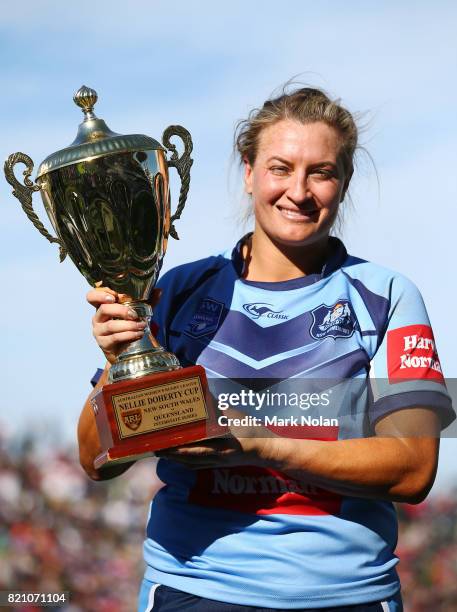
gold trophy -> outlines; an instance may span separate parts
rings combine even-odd
[[[121,295],[121,301],[136,311],[140,319],[149,320],[152,313],[148,301],[158,277],[166,250],[169,235],[179,239],[173,223],[180,218],[186,200],[190,179],[192,141],[189,132],[181,126],[170,126],[164,131],[161,144],[151,137],[139,134],[123,135],[112,132],[93,112],[98,93],[83,85],[74,95],[74,101],[85,114],[72,145],[48,156],[39,166],[35,184],[30,178],[33,168],[33,161],[23,153],[11,154],[5,163],[5,175],[29,219],[48,240],[59,245],[61,262],[67,255],[93,287],[110,287]],[[147,328],[142,338],[130,344],[109,370],[109,382],[91,398],[103,451],[94,461],[96,467],[134,460],[153,454],[157,450],[196,440],[222,435],[226,430],[217,424],[209,393],[204,369],[199,365],[182,369],[175,355],[163,349]],[[168,167],[176,167],[181,180],[181,188],[176,212],[171,216]],[[46,210],[57,237],[47,231],[32,208],[32,194],[39,190]],[[180,157],[170,139],[177,135],[184,143],[184,152]],[[23,184],[16,179],[14,168],[19,162],[25,165]],[[171,153],[170,160],[166,156],[167,149]]]

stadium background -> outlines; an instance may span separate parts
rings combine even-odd
[[[234,123],[293,75],[339,96],[352,111],[365,111],[362,141],[374,159],[377,175],[367,156],[361,155],[351,189],[353,206],[347,206],[341,235],[350,251],[408,275],[420,288],[426,301],[446,377],[456,377],[454,313],[457,289],[446,268],[452,266],[451,247],[455,239],[456,81],[457,56],[454,29],[457,7],[451,0],[368,3],[356,0],[291,1],[282,5],[272,1],[214,3],[204,0],[195,3],[136,0],[127,5],[119,0],[69,3],[27,1],[3,4],[0,18],[1,158],[17,150],[27,152],[37,164],[48,154],[71,143],[82,115],[72,102],[72,93],[83,83],[99,91],[96,113],[117,133],[145,133],[158,138],[167,125],[180,122],[191,131],[194,141],[194,164],[188,204],[178,228],[181,240],[170,244],[163,269],[224,249],[243,231],[237,218],[244,205],[237,168],[230,158]],[[73,592],[71,612],[132,610],[142,566],[141,549],[148,499],[156,484],[152,462],[144,461],[112,483],[89,483],[77,465],[74,443],[76,423],[93,371],[104,363],[90,333],[91,310],[85,303],[86,283],[69,261],[59,265],[57,249],[47,243],[29,223],[5,181],[0,180],[1,232],[0,278],[3,290],[0,421],[0,588],[66,590]],[[408,610],[451,610],[457,608],[456,482],[455,439],[443,440],[438,480],[428,501],[419,506],[401,506],[400,565]],[[36,208],[45,219],[36,197]]]

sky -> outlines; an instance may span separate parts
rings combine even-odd
[[[0,17],[0,86],[1,158],[19,150],[31,156],[36,168],[47,155],[72,143],[82,116],[71,97],[83,83],[97,90],[99,97],[95,112],[117,133],[145,133],[159,140],[168,124],[182,124],[191,132],[194,143],[194,158],[188,202],[177,228],[181,241],[170,241],[163,270],[229,248],[245,230],[238,219],[245,206],[238,167],[232,156],[233,126],[290,79],[323,88],[360,116],[361,142],[368,153],[360,153],[350,191],[353,204],[345,203],[344,224],[340,234],[350,252],[405,274],[421,289],[432,323],[446,377],[457,377],[457,365],[454,355],[456,332],[452,317],[457,291],[451,269],[455,249],[456,153],[457,46],[454,38],[457,9],[455,2],[323,0],[318,3],[301,0],[280,3],[269,0],[214,2],[155,1],[81,0],[77,3],[23,0],[19,3],[4,3]],[[49,244],[29,222],[5,180],[0,177],[1,235],[0,277],[3,295],[0,420],[5,436],[36,430],[43,436],[55,430],[63,440],[74,441],[77,420],[94,370],[105,362],[91,335],[91,307],[84,302],[88,285],[69,259],[60,265],[57,246]],[[443,440],[436,491],[446,490],[457,478],[454,462],[456,440]],[[50,228],[37,195],[34,204],[43,222]],[[177,201],[177,180],[172,180],[173,202]]]

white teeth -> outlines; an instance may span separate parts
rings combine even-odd
[[[279,209],[282,215],[286,216],[287,218],[296,219],[301,219],[306,218],[313,214],[314,211],[293,211],[288,209],[280,208]]]

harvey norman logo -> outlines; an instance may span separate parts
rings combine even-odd
[[[311,484],[300,481],[274,470],[250,466],[236,466],[238,467],[197,470],[195,484],[192,488],[189,495],[189,502],[208,507],[214,507],[253,514],[280,514],[313,515],[335,513],[339,512],[341,500],[340,496],[334,493],[320,489]]]
[[[275,319],[286,320],[290,317],[282,312],[284,311],[277,311],[272,308],[272,304],[266,303],[247,303],[243,304],[243,308],[253,319],[266,318]]]
[[[411,368],[420,368],[429,367],[442,374],[441,366],[436,354],[436,349],[434,341],[432,338],[425,337],[416,334],[404,336],[404,349],[405,353],[400,356],[400,369]],[[433,352],[434,356],[416,355],[411,356],[411,351],[416,349],[424,349]]]
[[[217,468],[213,470],[214,479],[211,494],[220,494],[243,495],[248,494],[259,495],[270,494],[279,495],[287,493],[299,493],[305,495],[315,495],[319,492],[316,486],[290,478],[281,477],[267,473],[261,475],[245,473],[238,473],[225,469]]]
[[[388,332],[387,346],[388,375],[390,383],[407,379],[429,379],[443,382],[443,374],[437,352],[432,330],[428,325],[411,325]]]

